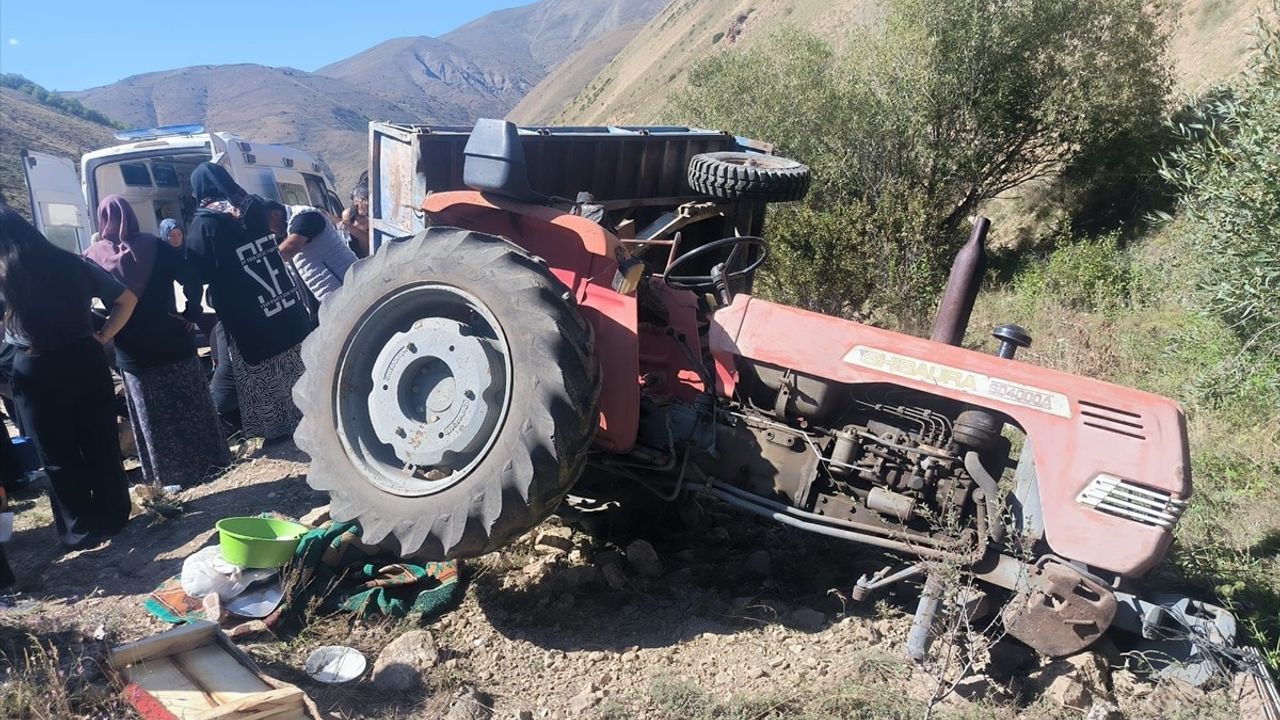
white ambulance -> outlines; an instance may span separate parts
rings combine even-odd
[[[126,131],[115,134],[122,144],[86,153],[80,160],[79,173],[70,159],[33,151],[23,151],[23,163],[36,227],[54,244],[78,254],[87,249],[96,225],[96,208],[101,198],[115,193],[124,196],[135,210],[142,231],[158,235],[160,221],[170,217],[186,228],[195,212],[189,177],[193,169],[202,162],[213,161],[227,168],[234,179],[248,192],[289,205],[311,205],[341,215],[342,207],[330,170],[306,152],[287,146],[253,142],[230,133],[206,131],[201,125],[176,125]]]

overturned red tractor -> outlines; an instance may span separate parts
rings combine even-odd
[[[766,203],[801,199],[808,188],[808,169],[739,137],[682,128],[586,128],[523,130],[499,121],[480,121],[472,131],[374,123],[371,132],[374,255],[352,267],[344,288],[323,304],[319,329],[303,346],[306,373],[293,392],[305,416],[296,441],[313,459],[308,482],[331,495],[333,517],[357,520],[371,542],[393,538],[404,552],[439,558],[471,558],[500,548],[550,515],[585,471],[598,482],[644,483],[674,502],[697,492],[796,528],[900,553],[905,564],[859,580],[855,596],[910,577],[925,580],[909,651],[923,658],[941,587],[928,576],[934,562],[958,566],[1003,604],[1002,621],[1010,634],[1045,654],[1064,655],[1086,647],[1114,625],[1165,643],[1173,672],[1195,681],[1211,670],[1204,647],[1233,642],[1235,620],[1220,608],[1184,598],[1141,599],[1136,585],[1165,555],[1192,490],[1185,423],[1179,407],[1169,399],[1020,362],[1013,355],[1032,340],[1016,325],[997,328],[1000,350],[993,356],[959,347],[983,269],[984,220],[959,255],[930,341],[753,298],[751,278],[769,254],[761,230]]]

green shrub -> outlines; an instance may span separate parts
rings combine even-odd
[[[1124,308],[1131,304],[1135,287],[1133,266],[1127,253],[1120,246],[1118,233],[1113,232],[1099,238],[1062,242],[1048,255],[1029,262],[1024,270],[1015,280],[1016,289],[1030,299],[1054,298],[1069,308],[1090,311],[1104,311]]]
[[[852,317],[911,330],[922,329],[922,319],[932,315],[945,276],[936,270],[949,262],[945,247],[934,240],[922,195],[911,188],[902,187],[893,205],[874,205],[860,199],[822,211],[807,204],[772,208],[768,234],[773,252],[766,272],[758,282],[762,292],[778,301],[835,316]]]
[[[1195,264],[1199,306],[1225,321],[1248,346],[1273,357],[1280,355],[1280,137],[1280,26],[1259,23],[1257,53],[1245,83],[1231,92],[1222,92],[1195,117],[1172,128],[1191,143],[1163,160],[1159,171],[1182,192],[1180,211],[1187,224],[1193,252],[1187,260]],[[1280,12],[1280,1],[1272,4]]]
[[[674,121],[722,128],[776,143],[780,152],[810,164],[815,178],[804,210],[775,214],[769,233],[780,251],[766,287],[815,309],[871,307],[901,317],[931,310],[954,253],[965,239],[968,220],[982,201],[1034,179],[1053,175],[1066,163],[1133,135],[1160,115],[1170,80],[1162,62],[1165,38],[1142,0],[961,0],[939,3],[928,0],[887,0],[881,21],[853,29],[842,51],[815,35],[789,29],[748,50],[718,53],[690,71],[690,86],[673,100]],[[816,246],[833,269],[808,267],[798,260]],[[894,276],[880,292],[887,265]]]

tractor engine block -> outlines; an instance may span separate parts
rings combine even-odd
[[[921,404],[890,404],[853,397],[836,427],[817,427],[796,419],[781,419],[757,408],[737,405],[720,409],[716,435],[717,459],[704,470],[737,487],[843,523],[898,537],[957,541],[973,525],[975,481],[965,468],[964,453],[973,448],[973,429],[962,408],[931,409]],[[997,436],[984,438],[987,452],[1008,452],[1008,442]]]

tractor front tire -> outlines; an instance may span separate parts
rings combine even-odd
[[[696,192],[718,198],[727,199],[751,198],[771,202],[784,202],[802,200],[809,190],[810,172],[807,166],[783,157],[756,153],[734,152],[715,152],[696,155],[691,159],[688,170],[688,183]]]
[[[308,484],[331,495],[330,514],[335,520],[359,522],[364,541],[373,544],[394,537],[402,554],[432,560],[475,557],[496,550],[549,516],[580,475],[598,423],[599,371],[590,330],[569,293],[542,262],[505,239],[455,228],[432,228],[382,249],[349,269],[343,287],[322,303],[319,327],[302,345],[305,372],[292,392],[304,417],[295,435],[297,446],[311,457]]]

